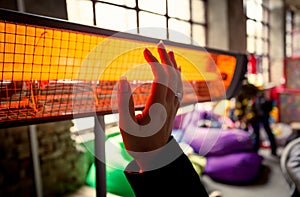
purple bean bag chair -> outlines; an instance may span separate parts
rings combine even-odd
[[[184,129],[187,120],[190,124],[191,122],[188,121],[192,120],[192,123],[196,125],[197,125],[199,120],[206,120],[217,121],[221,120],[220,124],[225,123],[223,122],[222,121],[223,117],[221,117],[221,116],[209,111],[193,111],[193,112],[181,114],[176,116],[174,120],[173,129]]]
[[[229,129],[202,127],[198,127],[198,123],[199,119],[203,119],[207,114],[208,112],[194,111],[189,113],[181,115],[176,117],[174,123],[176,130],[181,130],[183,133],[180,135],[177,134],[178,138],[174,138],[180,142],[184,142],[188,144],[193,148],[195,152],[202,156],[222,155],[236,152],[247,151],[253,151],[253,144],[251,136],[243,130],[235,129]],[[211,113],[209,116],[212,117]]]
[[[217,181],[225,182],[230,183],[246,183],[255,180],[259,172],[260,166],[262,162],[263,157],[254,152],[240,152],[238,153],[234,153],[221,156],[213,156],[207,157],[207,162],[204,170],[204,174],[208,175],[208,176]]]
[[[224,155],[237,152],[248,151],[253,151],[253,145],[251,137],[248,133],[242,130],[235,129],[231,129],[225,130],[227,129],[209,128],[198,128],[193,126],[189,126],[184,132],[182,137],[182,141],[188,144],[193,148],[195,152],[202,156],[213,156]]]
[[[208,118],[214,120],[219,120],[223,125],[224,121],[213,116],[213,114],[205,113],[197,111],[196,111],[176,117],[175,122],[176,129],[174,129],[172,133],[177,141],[189,144],[194,150],[198,154],[207,158],[207,162],[205,166],[204,173],[216,180],[219,181],[231,183],[241,183],[250,182],[257,177],[263,158],[253,151],[253,145],[251,136],[243,130],[235,129],[209,128],[199,127],[199,120]]]
[[[182,129],[183,128],[182,125],[184,119],[187,114],[179,114],[181,115],[176,115],[175,119],[174,120],[173,129],[177,129],[175,130],[179,129]]]

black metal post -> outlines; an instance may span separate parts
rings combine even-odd
[[[96,196],[99,197],[106,197],[107,192],[106,189],[106,175],[105,154],[105,129],[104,116],[102,115],[95,115],[95,129],[94,131],[95,135],[95,139],[94,141],[95,145],[95,149],[94,154],[95,152],[95,158],[96,178]]]

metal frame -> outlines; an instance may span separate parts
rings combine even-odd
[[[33,25],[44,27],[55,28],[66,30],[88,33],[97,35],[112,36],[129,40],[141,41],[145,42],[154,43],[158,43],[159,39],[152,38],[139,35],[126,33],[122,33],[110,30],[89,26],[72,23],[65,20],[53,19],[53,18],[18,12],[4,9],[0,9],[0,20],[18,23]],[[226,93],[221,99],[226,98],[230,98],[234,96],[239,89],[239,84],[246,70],[247,57],[245,54],[235,53],[227,51],[222,50],[218,50],[206,47],[202,47],[186,44],[179,43],[167,40],[163,40],[166,44],[171,46],[201,51],[205,51],[216,54],[221,54],[233,56],[237,59],[236,68],[234,72],[234,76],[228,89]],[[62,116],[37,118],[33,120],[29,119],[25,120],[21,120],[12,124],[8,122],[5,124],[0,123],[1,126],[5,127],[26,125],[30,124],[55,121],[58,119],[63,120],[71,119],[73,118],[72,114]],[[84,114],[77,115],[75,116],[80,117],[93,116],[93,113],[88,113]],[[102,111],[96,113],[102,115],[111,113],[111,111]]]
[[[0,9],[0,20],[7,20],[5,21],[48,27],[76,31],[93,34],[110,36],[116,33],[119,38],[123,38],[131,40],[138,40],[153,43],[159,43],[158,39],[151,38],[132,34],[124,33],[88,26],[68,22],[68,21],[39,16],[38,15],[28,14],[2,9]],[[95,154],[96,170],[97,196],[106,196],[105,163],[105,125],[103,115],[105,114],[112,113],[111,112],[103,112],[95,114],[86,114],[76,115],[76,117],[93,116],[95,117]],[[246,71],[247,56],[243,54],[213,49],[205,47],[203,48],[191,45],[178,43],[167,40],[163,41],[168,45],[173,46],[190,49],[193,49],[201,51],[207,51],[213,53],[234,56],[237,60],[233,78],[230,85],[227,90],[226,95],[220,99],[231,98],[239,91],[240,83],[243,78]],[[2,127],[13,127],[23,125],[39,124],[40,123],[61,120],[72,119],[74,118],[72,114],[69,115],[52,117],[48,118],[29,120],[20,121],[16,124],[0,124]]]
[[[106,190],[106,175],[105,154],[105,138],[106,140],[105,133],[105,127],[104,116],[102,115],[98,115],[100,116],[95,115],[94,117],[95,121],[95,125],[94,130],[95,138],[94,142],[95,146],[95,159],[96,179],[96,196],[99,197],[106,196],[107,191]]]

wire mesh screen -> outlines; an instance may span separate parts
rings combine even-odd
[[[53,118],[95,113],[111,113],[117,109],[116,94],[117,83],[121,76],[126,76],[134,91],[134,101],[137,108],[142,108],[150,92],[153,75],[143,56],[143,51],[146,46],[152,53],[158,57],[156,43],[145,40],[140,36],[135,39],[127,39],[119,35],[102,35],[100,29],[98,34],[61,28],[22,23],[13,21],[0,20],[0,123],[12,123],[17,121],[38,120],[45,118]],[[184,93],[183,104],[206,101],[223,97],[230,85],[236,72],[237,60],[236,55],[209,52],[197,47],[188,48],[184,45],[168,43],[166,48],[174,51],[177,62],[181,67],[184,86]]]

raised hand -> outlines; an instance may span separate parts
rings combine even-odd
[[[118,91],[119,123],[119,124],[125,147],[130,152],[146,152],[158,149],[164,146],[168,141],[171,134],[175,116],[180,105],[181,99],[183,95],[182,81],[181,78],[180,69],[177,65],[175,60],[173,51],[167,52],[163,43],[161,41],[157,47],[161,62],[158,61],[147,48],[144,51],[144,56],[146,60],[151,67],[154,77],[151,93],[141,114],[135,115],[134,105],[131,88],[129,83],[125,77],[122,77],[119,82]]]

